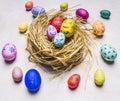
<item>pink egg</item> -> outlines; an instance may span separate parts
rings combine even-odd
[[[5,61],[9,62],[13,61],[16,57],[17,53],[17,50],[15,45],[11,43],[7,43],[7,45],[6,43],[2,50],[2,55],[5,60]]]
[[[53,39],[54,37],[57,33],[57,31],[55,27],[51,25],[49,25],[47,29],[47,35],[49,39]]]
[[[87,20],[89,16],[89,14],[87,10],[82,8],[80,8],[76,10],[76,16],[80,17],[85,20]]]
[[[19,67],[15,67],[12,72],[12,77],[15,82],[20,82],[21,81],[23,77],[23,73],[21,68]]]

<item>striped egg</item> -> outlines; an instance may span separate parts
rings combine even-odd
[[[105,26],[102,21],[98,20],[97,20],[93,23],[92,28],[93,28],[93,32],[96,36],[100,37],[101,35],[102,37],[105,30]]]
[[[102,69],[97,69],[94,74],[94,81],[97,86],[102,86],[104,84],[105,80],[105,75]]]

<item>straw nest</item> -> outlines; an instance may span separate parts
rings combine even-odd
[[[89,47],[91,42],[90,40],[91,40],[89,36],[89,32],[86,28],[84,23],[86,23],[81,19],[77,17],[72,17],[71,14],[72,13],[61,12],[63,11],[57,11],[54,9],[51,10],[43,14],[38,15],[37,18],[34,19],[29,27],[29,29],[27,33],[27,50],[30,54],[29,57],[29,61],[32,62],[49,66],[56,73],[63,73],[70,70],[75,66],[79,64],[86,58],[87,54],[90,54],[91,52]],[[50,23],[51,21],[55,16],[62,16],[64,19],[68,17],[71,17],[75,20],[76,24],[76,27],[74,35],[71,38],[67,39],[63,47],[59,48],[55,47],[52,41],[49,41],[47,35],[46,29]],[[47,68],[49,67],[44,66]]]

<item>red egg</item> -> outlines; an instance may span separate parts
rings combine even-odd
[[[70,76],[67,83],[68,83],[68,87],[72,89],[74,89],[78,87],[79,83],[81,78],[79,74],[74,74]]]
[[[33,7],[33,2],[32,1],[28,1],[25,3],[25,7],[27,11],[30,11]]]
[[[89,14],[87,10],[82,8],[80,8],[76,10],[76,16],[80,17],[85,20],[87,20],[89,16]]]
[[[51,26],[52,25],[56,28],[57,32],[60,32],[60,29],[62,24],[64,20],[62,17],[58,16],[56,17],[54,17],[51,22]]]

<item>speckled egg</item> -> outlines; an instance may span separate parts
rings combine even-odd
[[[45,9],[43,7],[39,6],[34,6],[36,7],[33,7],[31,11],[33,15],[33,17],[37,17],[39,15],[37,14],[41,14],[45,13]]]
[[[57,16],[52,19],[50,24],[54,26],[59,34],[60,30],[62,24],[64,20],[63,17],[59,16]]]
[[[47,29],[47,35],[49,39],[53,39],[54,37],[57,33],[57,31],[55,27],[51,25],[49,25]]]
[[[112,62],[116,59],[117,55],[117,52],[115,48],[108,44],[105,44],[101,46],[101,54],[104,60],[111,62]]]
[[[68,38],[74,35],[75,29],[76,23],[75,25],[75,20],[70,18],[66,18],[68,19],[65,19],[61,26],[60,30],[63,34],[64,32],[65,37]]]
[[[54,38],[54,42],[53,40],[55,46],[58,47],[62,47],[65,42],[65,35],[64,34],[60,32],[61,33],[56,34]]]
[[[12,71],[12,77],[15,82],[20,82],[21,81],[23,77],[23,73],[21,68],[19,67],[15,67]]]
[[[97,86],[102,86],[104,84],[105,80],[105,75],[103,70],[101,69],[97,69],[94,74],[94,81]]]
[[[41,85],[41,81],[42,82],[40,73],[35,69],[30,69],[26,72],[25,77],[25,84],[27,88],[30,92],[37,92],[39,89]]]
[[[112,13],[108,10],[101,10],[100,13],[101,17],[105,19],[109,19],[111,14]]]
[[[17,54],[17,50],[15,45],[11,43],[7,43],[7,45],[6,43],[2,50],[2,55],[5,60],[5,61],[10,62],[14,60],[15,60]]]
[[[25,22],[21,22],[18,26],[19,31],[22,33],[26,32],[28,28],[28,22],[24,21]]]
[[[62,11],[66,11],[68,8],[68,2],[62,2],[60,5],[60,10]]]
[[[103,22],[99,20],[97,20],[93,23],[92,28],[93,28],[93,32],[96,36],[100,37],[101,35],[102,37],[105,30],[105,26]]]

